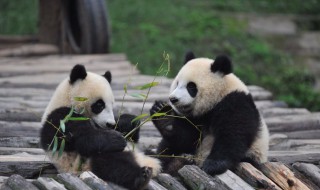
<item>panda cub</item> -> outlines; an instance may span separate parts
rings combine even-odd
[[[166,112],[167,116],[157,117],[153,118],[153,123],[162,135],[162,139],[157,149],[157,154],[166,155],[192,155],[191,158],[187,156],[188,159],[172,158],[161,158],[164,172],[175,174],[179,168],[186,164],[195,163],[210,175],[214,175],[223,173],[228,169],[233,169],[242,161],[248,161],[256,165],[267,161],[269,134],[267,127],[263,119],[260,115],[254,103],[253,99],[244,83],[232,73],[232,65],[230,60],[225,56],[219,56],[214,60],[207,58],[196,58],[192,52],[188,52],[185,58],[185,64],[178,73],[171,85],[169,99],[169,105],[164,102],[156,101],[150,111],[150,115],[159,112]]]
[[[128,150],[130,146],[123,137],[122,133],[129,133],[138,123],[131,124],[132,119],[136,116],[125,114],[121,115],[120,118],[115,118],[113,112],[114,97],[110,86],[111,80],[111,73],[108,71],[103,75],[87,72],[83,65],[75,65],[71,71],[70,76],[61,82],[55,91],[46,109],[42,118],[41,142],[42,148],[46,151],[48,156],[56,166],[60,172],[69,172],[77,174],[82,171],[90,170],[103,180],[110,181],[130,189],[139,190],[144,188],[148,183],[151,177],[157,175],[161,169],[160,162],[154,158],[148,157],[138,150],[132,151]],[[73,105],[75,111],[71,117],[86,117],[90,120],[79,121],[75,120],[70,120],[65,123],[65,132],[58,130],[60,123],[70,112]],[[66,142],[62,156],[58,157],[58,153],[52,157],[53,141],[55,135],[58,139],[58,151],[63,138]],[[139,130],[131,138],[136,144],[139,139]],[[86,97],[87,101],[76,101],[75,97]],[[117,120],[118,121],[116,131],[114,128]]]

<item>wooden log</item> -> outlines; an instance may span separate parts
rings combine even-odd
[[[6,49],[0,50],[0,57],[12,57],[31,56],[40,56],[52,54],[58,54],[59,52],[58,48],[56,46],[47,44],[26,44],[28,45],[23,45],[19,47]]]
[[[170,190],[187,190],[179,181],[170,175],[165,173],[160,173],[156,178],[157,182],[167,189]]]
[[[286,103],[281,101],[274,101],[265,100],[261,101],[255,101],[255,106],[256,104],[257,109],[261,110],[271,108],[277,107],[281,108],[285,108],[288,107]]]
[[[26,148],[40,148],[40,143],[39,145],[40,140],[39,137],[3,137],[1,138],[0,139],[0,146],[3,147],[9,147]]]
[[[0,147],[0,155],[10,155],[19,153],[23,153],[23,152],[34,155],[43,155],[46,153],[42,150],[44,149],[36,148],[23,148],[7,147]]]
[[[281,132],[281,134],[283,134],[287,136],[287,138],[292,139],[320,139],[320,130],[305,130],[303,131],[297,131],[285,132]]]
[[[31,121],[29,122],[38,121],[38,123],[41,119],[41,114],[42,116],[43,112],[25,112],[21,111],[17,112],[15,111],[11,111],[13,112],[4,112],[6,113],[0,112],[0,120],[3,121]]]
[[[214,189],[225,190],[230,189],[224,184],[220,184],[212,177],[207,174],[198,167],[193,165],[186,165],[178,171],[179,176],[181,177],[184,182],[188,187],[189,188],[193,190],[204,189]]]
[[[166,188],[161,185],[153,180],[154,179],[151,179],[148,185],[147,189],[150,190],[166,190]]]
[[[300,151],[309,150],[307,151],[319,150],[320,148],[320,140],[316,139],[285,139],[285,140],[277,144],[270,146],[270,150],[295,150],[297,151],[302,150]]]
[[[268,160],[274,162],[280,162],[290,165],[288,164],[292,164],[296,162],[303,162],[307,163],[318,164],[319,162],[320,155],[320,151],[269,151],[269,153]]]
[[[33,181],[33,184],[39,188],[41,190],[65,190],[67,189],[63,185],[59,183],[55,180],[51,178],[44,177],[40,177],[35,181]]]
[[[320,127],[320,113],[313,113],[311,114],[298,115],[290,116],[284,116],[280,117],[266,118],[265,120],[267,124],[270,131],[273,132],[292,131],[313,130],[318,130]]]
[[[91,188],[78,178],[75,176],[69,173],[62,173],[57,175],[57,180],[62,183],[63,183],[66,188],[70,190],[80,190],[78,189],[85,190],[91,190]]]
[[[113,190],[113,188],[107,183],[101,179],[96,176],[96,175],[89,171],[86,171],[81,174],[79,178],[83,180],[88,186],[95,190]]]
[[[273,97],[271,92],[267,91],[252,91],[251,94],[254,100],[271,100],[272,98]]]
[[[215,176],[217,182],[221,184],[224,184],[230,190],[238,189],[241,190],[254,190],[254,188],[253,188],[239,177],[229,170],[226,171],[226,172],[220,175]]]
[[[1,185],[0,183],[0,190],[12,190],[7,184],[3,184]]]
[[[236,170],[236,174],[253,187],[253,188],[258,189],[281,190],[282,189],[275,184],[275,183],[265,176],[265,175],[250,164],[245,162],[242,162],[242,164],[241,162]]]
[[[7,185],[13,190],[19,190],[23,189],[32,190],[38,190],[38,188],[31,183],[29,182],[21,176],[16,174],[15,174],[11,176],[10,176],[6,182],[6,186]]]
[[[293,115],[302,115],[311,113],[306,109],[302,108],[280,108],[276,107],[274,108],[270,108],[261,110],[261,114],[262,114],[264,118],[276,117],[280,116]]]
[[[17,137],[26,137],[24,136],[33,137],[39,137],[40,130],[42,126],[41,125],[39,122],[12,122],[0,121],[0,126],[1,130],[0,137],[6,137],[10,136]]]
[[[272,180],[280,187],[285,190],[310,190],[307,186],[294,176],[294,173],[288,168],[284,165],[280,163],[272,162],[268,162],[261,165],[261,171],[268,177]]]
[[[312,164],[304,163],[297,163],[293,164],[293,167],[299,171],[299,172],[303,173],[306,178],[311,179],[311,181],[317,185],[320,189],[320,168]]]

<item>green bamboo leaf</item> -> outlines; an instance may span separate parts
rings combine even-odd
[[[58,144],[58,140],[57,136],[54,136],[54,145],[52,151],[52,155],[54,155],[57,150]]]
[[[90,118],[84,117],[71,117],[67,119],[70,121],[81,121],[90,120]]]
[[[153,82],[140,86],[135,87],[135,89],[142,90],[150,88],[158,85],[160,83],[158,82]]]
[[[134,94],[130,94],[130,96],[141,99],[144,99],[142,100],[146,99],[147,96],[145,94],[137,93],[132,93]]]
[[[60,127],[63,133],[65,132],[65,124],[64,120],[60,120]]]
[[[166,114],[167,113],[160,112],[156,113],[155,113],[150,117],[154,117],[165,116]]]
[[[69,115],[65,115],[67,116],[62,120],[65,122],[67,122],[69,118],[73,115],[74,111],[74,107],[72,106],[68,114]]]
[[[81,102],[86,101],[89,99],[85,97],[74,97],[74,100],[77,101]]]
[[[148,114],[143,114],[139,115],[132,120],[131,123],[134,123],[136,121],[148,116]]]
[[[60,145],[58,157],[61,157],[65,147],[65,139],[62,139],[62,141]]]
[[[127,93],[127,83],[126,85],[125,83],[124,88],[125,93]]]

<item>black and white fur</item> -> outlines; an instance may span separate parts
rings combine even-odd
[[[232,68],[231,61],[225,56],[219,56],[214,60],[207,58],[196,58],[192,52],[188,52],[185,59],[185,64],[178,73],[171,86],[169,98],[169,105],[164,102],[157,101],[150,110],[151,115],[157,112],[166,112],[168,115],[173,114],[175,117],[166,116],[153,118],[153,122],[160,132],[163,138],[158,147],[157,154],[168,155],[183,155],[190,154],[194,156],[194,159],[162,158],[164,172],[168,172],[173,174],[184,164],[191,164],[190,160],[194,161],[200,167],[209,174],[214,175],[223,173],[228,169],[232,169],[236,167],[239,162],[248,160],[254,163],[262,163],[267,161],[269,135],[267,127],[263,119],[260,115],[247,88],[243,82],[232,73]],[[188,119],[181,117],[176,116],[184,116]]]
[[[110,86],[111,78],[111,73],[108,71],[103,75],[87,72],[83,65],[75,65],[71,71],[70,76],[61,82],[54,93],[46,109],[42,118],[41,145],[60,172],[69,172],[77,174],[82,171],[90,170],[104,180],[113,182],[131,189],[142,189],[149,181],[151,177],[157,175],[161,168],[160,163],[157,159],[145,156],[142,152],[130,150],[131,145],[125,141],[122,133],[127,133],[135,127],[136,123],[131,124],[132,119],[136,116],[125,114],[121,115],[117,127],[117,131],[113,128],[118,118],[114,117],[113,111],[114,97]],[[72,117],[87,117],[91,120],[81,121],[67,121],[64,133],[60,132],[56,133],[59,127],[60,121],[66,117],[70,111],[72,106],[79,113],[73,113]],[[63,137],[66,140],[63,155],[59,158],[57,153],[52,157],[52,144],[49,151],[49,146],[52,142],[55,134],[58,136],[60,146]],[[131,138],[136,144],[139,139],[139,130]],[[88,99],[87,101],[75,101],[74,97],[84,97]],[[84,108],[84,113],[80,113]]]

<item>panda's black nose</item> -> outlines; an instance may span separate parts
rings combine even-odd
[[[170,97],[169,99],[172,104],[174,104],[178,102],[178,99],[174,97]]]

